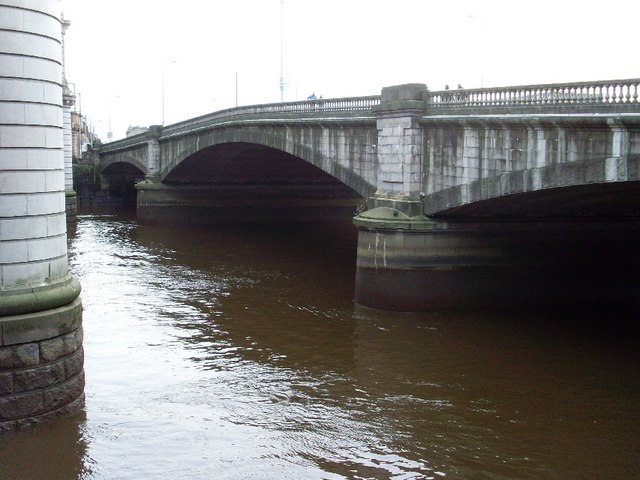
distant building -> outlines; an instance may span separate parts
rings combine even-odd
[[[72,140],[72,151],[73,163],[77,163],[88,149],[91,148],[98,139],[96,135],[92,132],[87,123],[86,118],[76,111],[71,111],[71,118]]]
[[[148,131],[148,127],[134,126],[129,126],[126,132],[126,137],[128,137],[144,133]]]

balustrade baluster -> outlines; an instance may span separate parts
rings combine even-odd
[[[628,84],[621,84],[621,103],[629,103],[630,93]]]
[[[617,94],[616,103],[624,103],[625,99],[625,93],[624,84],[618,84],[617,87]]]

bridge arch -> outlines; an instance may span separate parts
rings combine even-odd
[[[107,174],[115,169],[121,168],[121,164],[129,165],[140,171],[144,177],[148,172],[148,162],[146,149],[142,150],[138,149],[131,152],[127,151],[106,157],[101,162],[101,171],[107,173]]]
[[[263,155],[263,162],[270,162],[272,168],[281,168],[280,174],[292,174],[283,169],[292,169],[298,174],[309,177],[314,168],[335,179],[366,199],[376,191],[375,182],[365,179],[364,173],[375,169],[359,168],[353,166],[367,164],[362,160],[368,156],[376,157],[364,148],[377,142],[377,131],[356,126],[339,129],[332,129],[317,125],[300,126],[275,125],[251,129],[243,125],[233,128],[220,128],[162,141],[160,180],[164,183],[179,183],[186,178],[186,166],[194,167],[200,179],[220,180],[234,168],[238,170],[248,170],[246,154],[252,159],[254,168],[257,173],[258,156]],[[213,165],[223,169],[216,172],[210,171]],[[269,165],[265,163],[261,166],[268,170]],[[211,155],[217,156],[214,161]]]
[[[102,164],[101,181],[101,190],[108,192],[111,195],[117,197],[130,197],[135,198],[136,193],[135,188],[136,183],[144,179],[146,168],[141,165],[126,161],[111,161],[106,166]]]

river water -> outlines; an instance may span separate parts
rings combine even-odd
[[[0,437],[0,479],[498,479],[623,479],[640,478],[640,358],[630,322],[634,315],[608,307],[599,312],[499,312],[403,314],[366,310],[353,304],[356,239],[352,228],[315,231],[298,228],[142,226],[125,217],[83,216],[69,233],[70,268],[83,285],[86,406],[82,412]]]

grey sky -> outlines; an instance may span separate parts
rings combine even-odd
[[[312,91],[326,98],[378,94],[383,86],[414,82],[425,83],[434,91],[461,83],[466,88],[640,77],[637,59],[637,22],[640,12],[640,1],[586,2],[582,0],[541,0],[534,2],[483,0],[436,1],[416,0],[178,0],[61,0],[61,9],[72,24],[66,35],[67,78],[79,92],[82,109],[104,141],[110,124],[115,138],[123,137],[128,125],[161,124],[163,89],[165,124],[236,105],[236,73],[238,105],[279,101],[281,64],[286,85],[284,101],[305,99]]]

